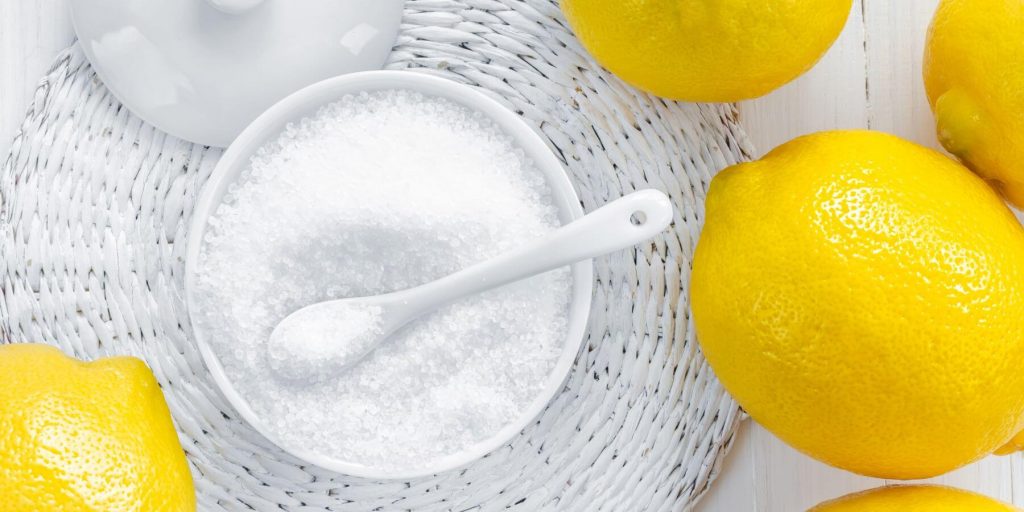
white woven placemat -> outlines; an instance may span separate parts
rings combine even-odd
[[[82,358],[133,353],[151,365],[165,392],[196,479],[201,510],[447,510],[672,511],[689,509],[709,486],[732,439],[741,412],[712,375],[695,342],[687,295],[690,261],[699,230],[706,187],[714,171],[746,158],[750,152],[732,106],[676,104],[638,93],[595,65],[569,31],[554,0],[409,0],[402,32],[388,67],[434,74],[481,88],[521,114],[546,137],[571,174],[587,211],[637,188],[656,187],[668,193],[678,209],[673,232],[647,245],[596,261],[596,287],[589,339],[564,390],[535,422],[509,444],[463,470],[409,482],[379,482],[347,477],[302,464],[275,448],[242,422],[215,388],[192,340],[183,298],[183,257],[192,206],[221,151],[193,145],[158,132],[124,109],[94,75],[77,46],[65,51],[42,83],[3,169],[0,184],[0,342],[42,341]]]

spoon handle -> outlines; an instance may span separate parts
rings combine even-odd
[[[632,246],[658,234],[672,223],[673,209],[669,198],[660,191],[648,189],[633,193],[612,202],[556,230],[546,237],[428,284],[397,293],[403,295],[400,301],[408,314],[415,315],[456,300],[574,263],[603,255]]]

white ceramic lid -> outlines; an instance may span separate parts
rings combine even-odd
[[[285,96],[319,80],[347,73],[380,68],[384,64],[397,37],[402,13],[403,0],[70,0],[72,17],[82,48],[102,80],[120,101],[144,120],[173,135],[207,145],[226,146],[258,115]]]

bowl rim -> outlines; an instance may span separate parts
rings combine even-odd
[[[278,440],[235,388],[191,312],[197,293],[196,283],[200,252],[210,216],[216,211],[229,187],[247,167],[253,153],[266,143],[275,140],[287,125],[315,113],[318,109],[347,95],[380,90],[403,89],[449,100],[483,114],[514,140],[516,145],[545,177],[563,224],[582,217],[583,209],[567,172],[540,135],[522,118],[504,105],[467,85],[421,72],[383,70],[358,72],[328,79],[303,88],[272,106],[246,127],[225,151],[203,188],[192,214],[185,259],[185,302],[193,337],[204,362],[219,390],[245,421],[275,446],[305,462],[347,475],[380,480],[413,479],[458,469],[486,456],[510,441],[546,409],[564,385],[580,352],[584,345],[593,297],[593,263],[588,260],[572,265],[572,294],[567,332],[560,356],[548,376],[543,389],[516,419],[489,437],[458,452],[435,459],[430,466],[399,470],[368,466],[286,446]]]

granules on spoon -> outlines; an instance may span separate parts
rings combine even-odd
[[[321,381],[336,377],[349,366],[372,349],[375,341],[383,334],[383,308],[376,306],[345,302],[340,307],[316,308],[314,313],[288,317],[276,327],[268,341],[269,366],[278,376],[295,381]]]
[[[236,389],[264,422],[270,436],[283,446],[385,470],[415,471],[486,440],[520,416],[542,391],[562,349],[567,328],[571,287],[570,270],[562,269],[452,304],[408,326],[352,367],[330,379],[282,379],[272,370],[266,344],[275,325],[296,309],[324,300],[380,294],[423,284],[540,238],[558,227],[557,212],[542,174],[488,118],[449,101],[397,90],[346,97],[286,130],[277,141],[261,149],[210,221],[199,264],[193,314]]]

